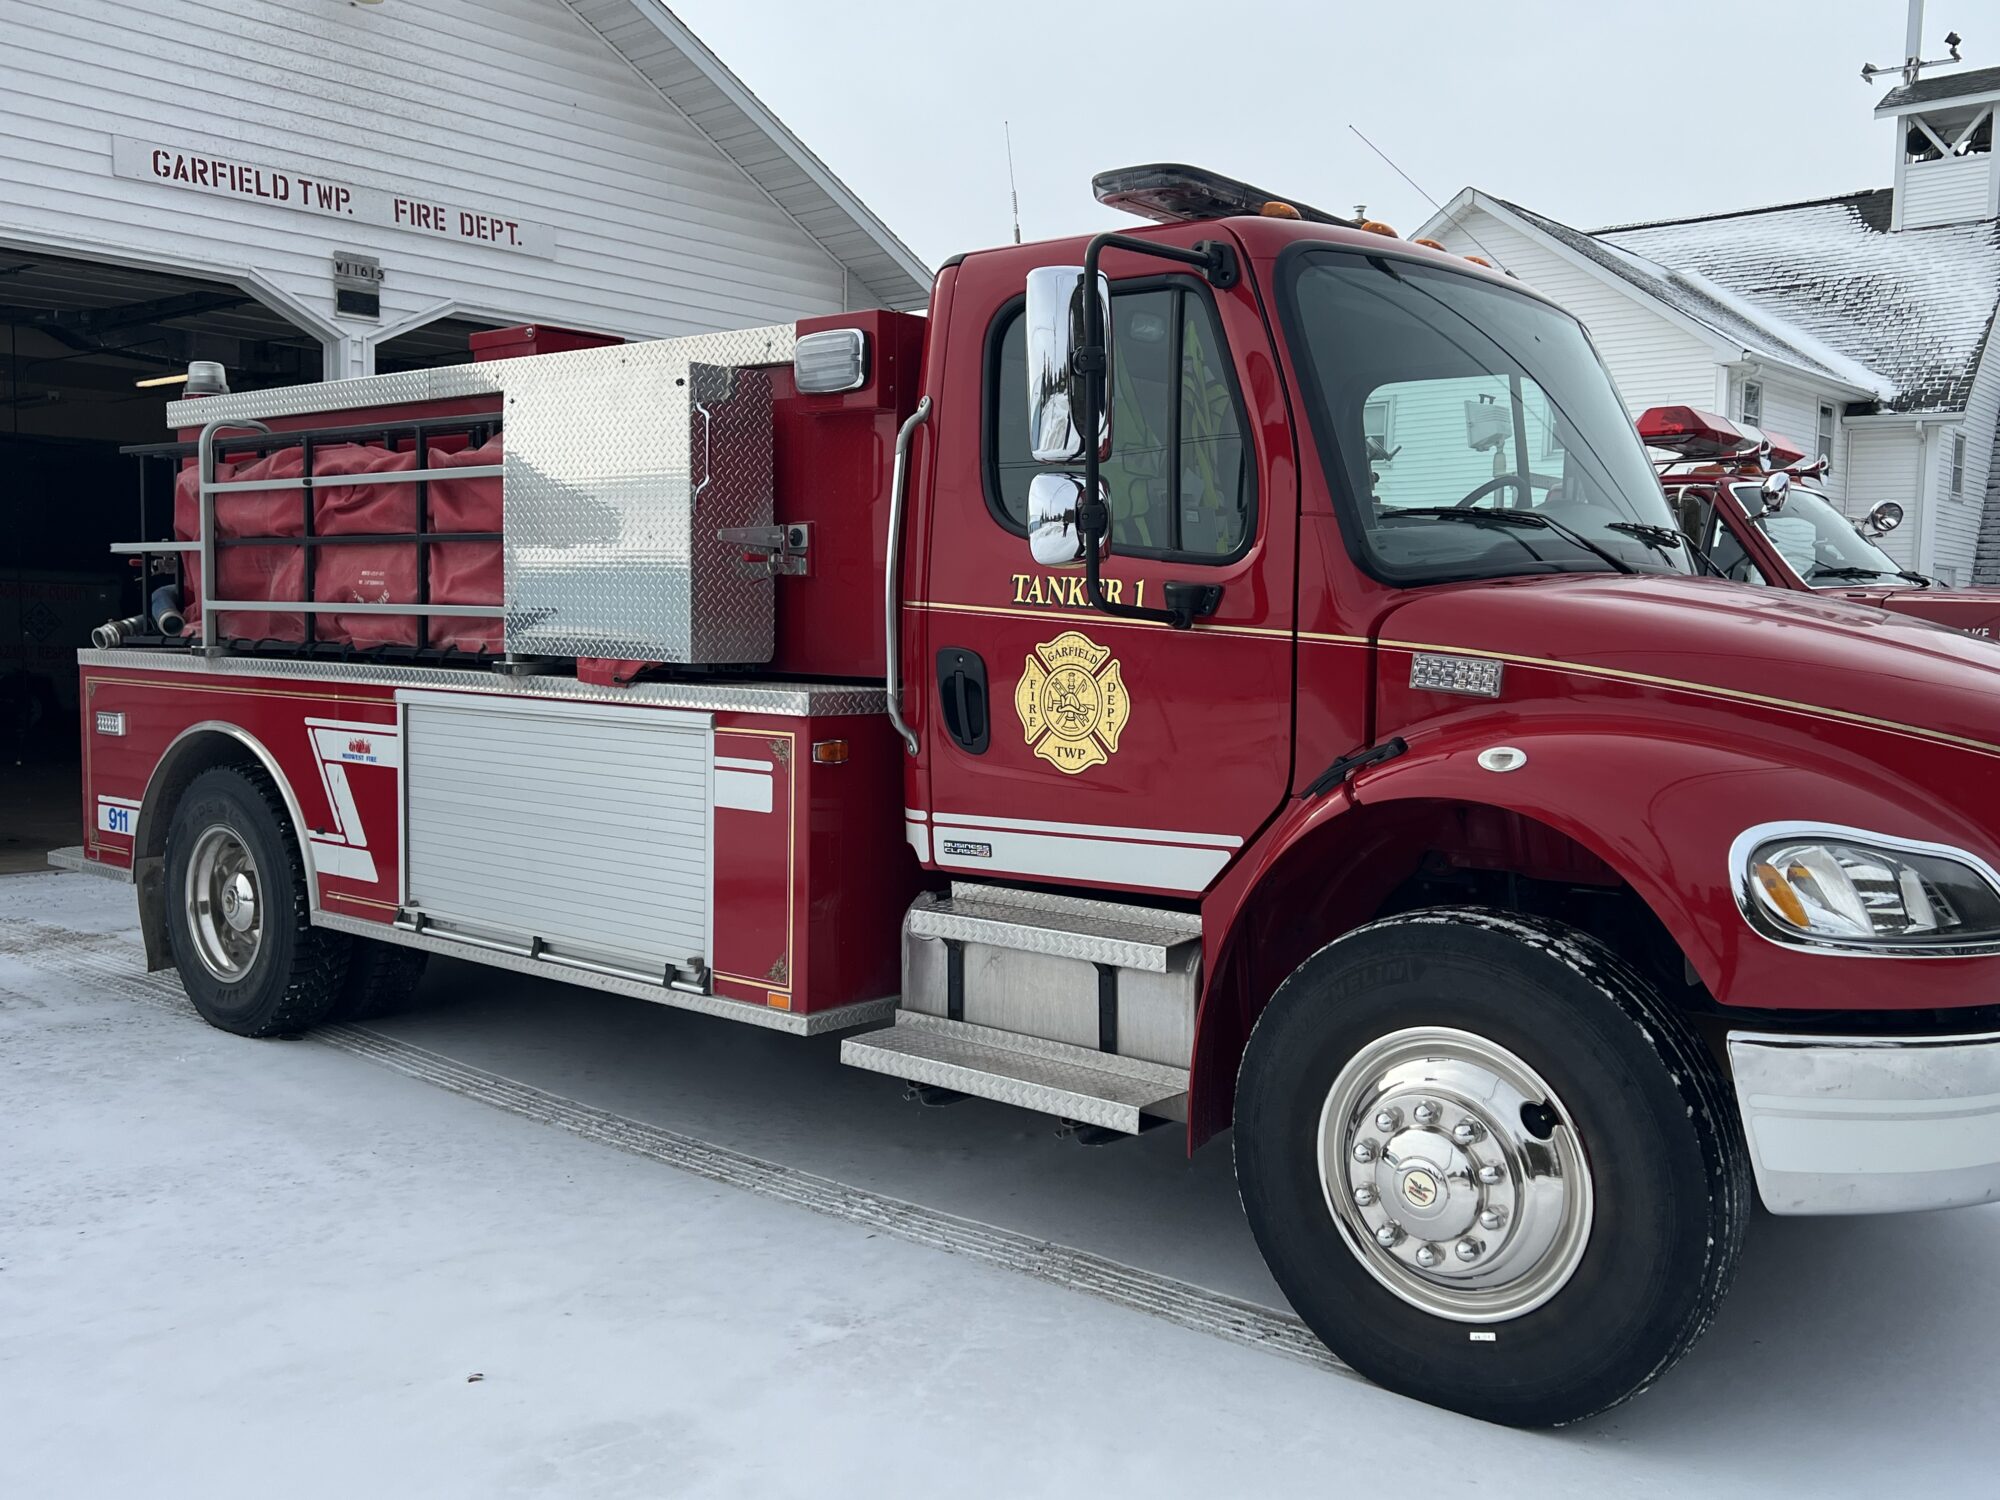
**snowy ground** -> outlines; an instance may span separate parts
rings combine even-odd
[[[1346,1375],[689,1173],[451,1091],[453,1079],[500,1078],[818,1176],[1281,1308],[1236,1210],[1225,1143],[1186,1163],[1166,1133],[1095,1152],[1053,1139],[1046,1121],[976,1101],[935,1112],[904,1104],[888,1081],[837,1066],[836,1048],[463,965],[438,965],[418,1013],[374,1028],[388,1043],[246,1042],[206,1028],[161,985],[142,986],[129,889],[85,875],[0,878],[0,1496],[664,1496],[1378,1494],[1421,1472],[1445,1494],[1550,1496],[1994,1493],[1992,1351],[2000,1341],[2000,1207],[1897,1221],[1758,1221],[1735,1294],[1708,1340],[1660,1388],[1602,1422],[1556,1435],[1496,1430],[1392,1397]],[[393,1060],[437,1055],[439,1087]]]

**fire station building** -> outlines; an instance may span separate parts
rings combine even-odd
[[[2000,584],[2000,349],[1992,335],[2000,294],[2000,155],[1993,150],[2000,67],[1922,75],[1885,93],[1874,110],[1893,132],[1891,186],[1823,200],[1583,231],[1489,192],[1467,187],[1419,232],[1458,252],[1481,255],[1561,302],[1585,321],[1632,410],[1683,403],[1747,422],[1832,460],[1825,482],[1829,496],[1858,518],[1883,499],[1901,503],[1909,519],[1881,543],[1899,563],[1953,584]]]
[[[235,390],[460,362],[478,329],[530,323],[640,338],[689,334],[869,306],[921,307],[931,273],[659,0],[103,0],[90,6],[8,5],[0,14],[0,374],[0,680],[0,762],[12,764],[24,738],[72,735],[75,647],[118,602],[106,542],[138,534],[135,464],[118,446],[164,439],[163,409],[191,358],[221,361]]]

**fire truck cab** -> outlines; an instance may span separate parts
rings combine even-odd
[[[926,318],[878,312],[236,396],[204,386],[173,406],[176,537],[133,541],[150,606],[82,653],[89,860],[132,873],[153,966],[174,966],[208,1020],[251,1037],[370,1015],[406,996],[425,954],[496,964],[793,1033],[844,1029],[843,1058],[937,1102],[968,1094],[1042,1110],[1095,1141],[1178,1123],[1193,1147],[1228,1129],[1250,1225],[1293,1307],[1343,1359],[1389,1387],[1501,1422],[1573,1421],[1644,1390],[1700,1336],[1727,1287],[1754,1200],[1779,1213],[1882,1213],[2000,1199],[2000,665],[1982,643],[1831,597],[1807,611],[1769,591],[1702,576],[1583,327],[1503,274],[1214,174],[1164,165],[1104,175],[1098,194],[1152,221],[1142,229],[961,255],[940,270]]]
[[[1816,483],[1826,471],[1824,458],[1807,465],[1802,447],[1687,406],[1649,408],[1636,423],[1644,443],[1670,456],[1659,461],[1662,481],[1682,529],[1723,575],[1735,581],[1849,599],[1990,639],[2000,622],[2000,591],[1951,587],[1899,565],[1877,543],[1904,521],[1903,508],[1893,500],[1879,503],[1859,522],[1852,522]]]

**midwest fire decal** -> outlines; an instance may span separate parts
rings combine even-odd
[[[1022,723],[1025,739],[1034,752],[1066,774],[1077,774],[1108,761],[1130,716],[1131,704],[1116,660],[1103,648],[1076,631],[1067,631],[1038,646],[1028,658],[1015,694],[1015,706]]]

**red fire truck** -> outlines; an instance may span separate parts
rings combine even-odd
[[[1670,456],[1659,461],[1662,482],[1684,531],[1726,576],[1736,581],[1845,598],[1989,638],[2000,623],[2000,590],[1954,588],[1900,566],[1876,542],[1904,521],[1903,507],[1895,501],[1878,502],[1857,526],[1816,486],[1828,467],[1824,457],[1808,464],[1800,446],[1688,406],[1648,408],[1636,423],[1644,443]]]
[[[846,1027],[842,1056],[933,1103],[968,1094],[1044,1111],[1099,1141],[1174,1121],[1194,1148],[1227,1129],[1254,1234],[1292,1305],[1345,1361],[1393,1389],[1504,1423],[1573,1421],[1645,1389],[1705,1330],[1728,1285],[1754,1201],[1780,1214],[1866,1214],[2000,1198],[2000,674],[1987,644],[1838,598],[1798,604],[1697,573],[1648,459],[1582,327],[1505,276],[1215,175],[1157,166],[1104,175],[1098,195],[1153,221],[1127,232],[962,254],[940,270],[926,317],[877,312],[231,396],[203,376],[168,412],[180,474],[175,538],[127,545],[181,594],[81,656],[90,860],[133,872],[150,965],[175,966],[204,1017],[247,1037],[372,1015],[408,993],[425,954],[445,954],[803,1035]]]

